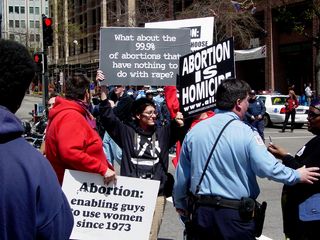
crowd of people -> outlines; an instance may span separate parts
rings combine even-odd
[[[13,114],[18,110],[35,73],[34,63],[26,48],[19,44],[8,40],[0,40],[0,175],[3,186],[0,191],[0,217],[0,239],[69,239],[73,225],[73,217],[70,207],[61,187],[65,170],[68,169],[100,174],[105,184],[116,181],[117,175],[114,166],[115,162],[120,163],[120,176],[157,180],[160,182],[150,233],[150,240],[156,240],[159,232],[166,204],[166,198],[172,195],[177,212],[183,220],[190,220],[193,231],[187,231],[189,239],[199,240],[214,239],[254,240],[256,227],[254,219],[256,200],[260,192],[256,177],[267,178],[284,184],[283,193],[283,207],[284,233],[292,240],[309,240],[316,239],[317,228],[320,224],[320,214],[309,215],[315,203],[319,206],[320,194],[318,178],[320,177],[317,145],[320,132],[320,99],[314,98],[310,103],[308,118],[308,130],[317,136],[300,149],[295,156],[291,156],[281,147],[271,144],[265,146],[263,117],[266,110],[262,101],[256,97],[256,92],[244,81],[233,79],[224,80],[218,87],[216,94],[216,109],[204,112],[185,120],[180,110],[176,87],[168,86],[154,90],[146,85],[139,90],[121,85],[107,87],[103,71],[98,70],[96,80],[100,89],[97,94],[84,73],[76,73],[66,79],[63,96],[53,96],[49,101],[48,124],[45,136],[45,156],[35,149],[21,137],[23,130],[20,120]],[[289,116],[294,120],[294,110],[299,104],[293,91],[289,91],[287,102],[288,113],[283,128],[285,129]],[[168,171],[169,165],[169,151],[175,144],[177,149],[173,164],[176,169],[174,178]]]

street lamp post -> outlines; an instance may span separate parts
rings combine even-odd
[[[79,59],[79,57],[78,53],[79,55],[78,50],[79,42],[77,40],[73,40],[73,42],[75,46],[75,48],[76,62],[77,66],[79,64],[80,67]]]

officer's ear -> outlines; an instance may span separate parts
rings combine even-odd
[[[240,104],[241,106],[241,102],[242,100],[241,99],[237,99],[236,102],[235,106],[237,110],[241,109]]]

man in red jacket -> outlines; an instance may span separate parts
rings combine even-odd
[[[107,184],[115,179],[115,173],[113,167],[108,162],[102,148],[102,141],[95,129],[95,121],[89,110],[90,97],[89,90],[89,80],[82,74],[76,74],[66,80],[66,89],[65,98],[57,96],[54,107],[50,110],[49,115],[45,146],[46,150],[46,155],[55,170],[61,185],[62,183],[65,169],[69,169],[82,171],[101,174],[104,178],[105,183]]]

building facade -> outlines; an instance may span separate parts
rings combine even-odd
[[[62,76],[67,76],[72,72],[85,70],[87,74],[91,79],[95,78],[96,71],[99,65],[99,50],[100,46],[99,33],[101,27],[114,26],[122,27],[127,26],[143,26],[143,19],[147,14],[150,8],[149,1],[121,0],[72,0],[68,1],[56,0],[50,0],[50,10],[54,22],[55,34],[53,47],[49,51],[50,78],[55,81]],[[174,11],[181,11],[193,2],[190,0],[184,0],[175,5],[173,0],[159,1],[158,6],[152,8],[158,8],[156,16],[148,16],[149,19],[153,17],[162,20],[174,18]]]
[[[78,69],[84,69],[93,80],[99,64],[99,31],[101,27],[112,26],[143,26],[143,17],[148,15],[148,21],[171,20],[175,18],[177,12],[182,11],[194,2],[190,0],[175,0],[159,1],[158,11],[152,16],[148,12],[151,8],[146,5],[149,1],[122,0],[72,0],[68,1],[52,0],[50,4],[50,10],[55,23],[55,40],[53,46],[50,50],[50,70],[52,79],[57,79],[62,73],[66,75]],[[257,0],[255,16],[258,21],[265,30],[264,34],[260,33],[253,37],[254,46],[266,46],[266,57],[252,60],[236,62],[237,77],[247,81],[255,90],[264,90],[279,91],[287,94],[288,86],[295,85],[295,89],[298,94],[303,94],[304,85],[310,82],[316,89],[315,68],[316,51],[312,44],[312,40],[304,35],[300,35],[293,31],[286,31],[286,26],[278,20],[279,8],[284,5],[299,13],[311,0],[271,0],[261,1]],[[307,26],[306,32],[314,35],[319,32],[318,19],[313,19]],[[208,15],[200,17],[210,16],[213,12],[207,11]]]
[[[316,49],[313,45],[313,37],[319,35],[319,19],[314,18],[304,25],[306,26],[303,34],[299,34],[295,31],[292,31],[292,26],[290,22],[290,18],[286,19],[282,19],[279,13],[284,6],[288,10],[287,14],[295,14],[301,22],[304,17],[300,16],[312,1],[293,0],[289,1],[268,0],[260,3],[257,7],[256,17],[261,23],[266,33],[257,37],[259,43],[266,46],[266,58],[239,62],[237,64],[237,72],[238,77],[247,81],[255,90],[277,91],[286,94],[288,93],[288,87],[294,85],[294,89],[299,96],[304,93],[305,85],[310,82],[315,90],[317,86],[315,75],[315,61],[317,53]]]
[[[2,38],[14,40],[19,42],[29,48],[31,52],[40,51],[42,50],[42,14],[49,15],[49,11],[48,0],[2,0],[2,15],[1,36]]]

